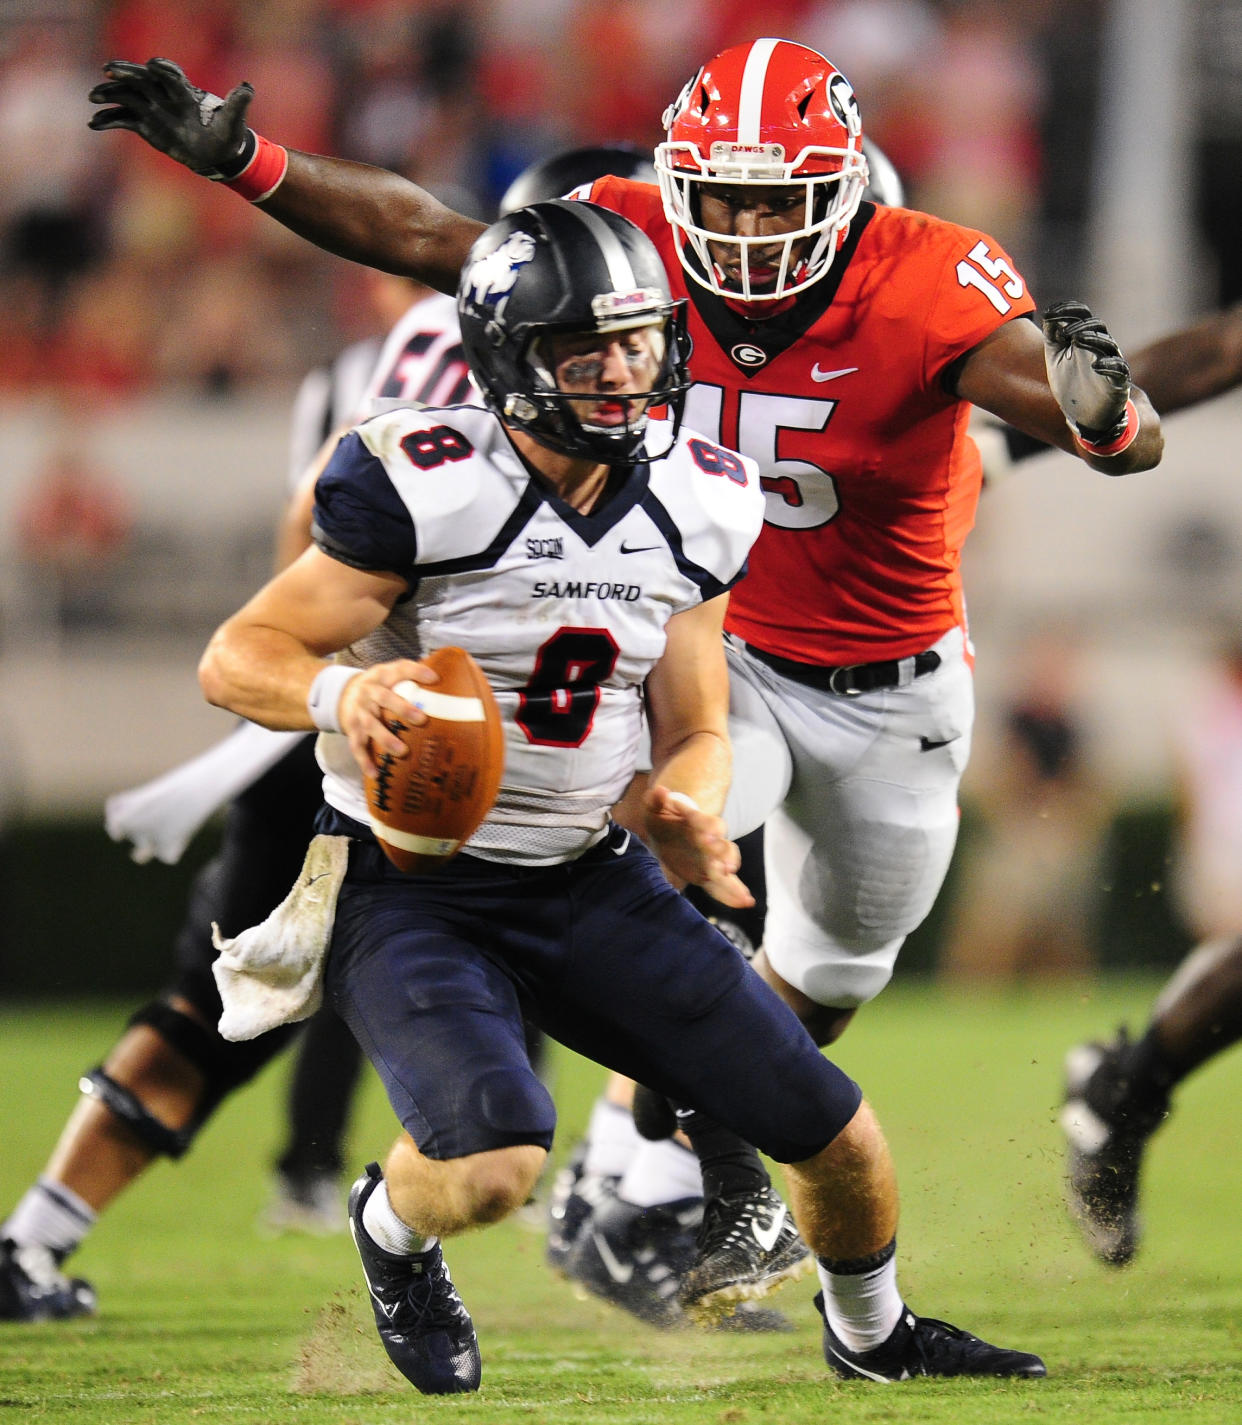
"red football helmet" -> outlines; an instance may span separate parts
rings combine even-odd
[[[822,54],[791,41],[766,37],[723,51],[700,70],[662,117],[668,139],[656,149],[655,162],[666,216],[678,237],[677,254],[688,275],[717,294],[749,302],[778,300],[803,291],[827,272],[861,200],[869,175],[857,102],[848,80]],[[780,184],[795,187],[806,202],[802,227],[778,236],[742,236],[713,232],[702,226],[700,195],[712,186],[733,193],[743,186],[770,187]],[[740,261],[732,274],[710,255],[709,246],[737,248]],[[766,275],[760,288],[753,288],[749,253],[758,248]]]

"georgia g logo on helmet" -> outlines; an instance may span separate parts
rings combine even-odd
[[[857,99],[851,84],[843,74],[836,72],[832,77],[827,87],[828,101],[833,112],[841,124],[853,135],[861,136],[862,128],[861,115]]]

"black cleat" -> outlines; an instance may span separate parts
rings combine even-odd
[[[37,1245],[18,1246],[9,1239],[0,1243],[0,1321],[37,1322],[68,1319],[94,1314],[97,1306],[95,1291],[86,1280],[67,1277],[61,1270],[55,1254],[45,1247]]]
[[[1124,1062],[1129,1043],[1123,1028],[1113,1044],[1080,1044],[1067,1054],[1065,1102],[1060,1116],[1067,1143],[1066,1195],[1070,1210],[1094,1256],[1107,1265],[1123,1266],[1133,1258],[1141,1237],[1141,1224],[1138,1212],[1140,1170],[1147,1140],[1168,1114],[1167,1095],[1140,1107],[1131,1102]]]
[[[863,1352],[850,1351],[837,1337],[826,1320],[822,1292],[815,1296],[815,1306],[824,1318],[823,1349],[826,1362],[840,1376],[847,1379],[866,1379],[878,1382],[896,1382],[921,1377],[971,1376],[1041,1378],[1047,1374],[1043,1361],[1037,1355],[993,1346],[954,1326],[940,1320],[916,1316],[904,1306],[902,1316],[890,1336],[879,1346]]]
[[[707,1201],[697,1239],[697,1256],[683,1277],[678,1295],[681,1306],[698,1324],[712,1325],[742,1301],[761,1299],[787,1281],[806,1275],[813,1267],[813,1258],[799,1235],[785,1203],[770,1185],[755,1192],[734,1194]]]
[[[400,1372],[424,1394],[460,1393],[478,1390],[481,1378],[481,1359],[473,1323],[450,1278],[439,1244],[425,1252],[407,1256],[391,1254],[377,1245],[363,1227],[362,1212],[368,1198],[383,1179],[378,1165],[372,1162],[350,1191],[348,1210],[350,1231],[361,1259],[380,1339],[387,1353]]]

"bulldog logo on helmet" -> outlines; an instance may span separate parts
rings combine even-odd
[[[475,261],[466,276],[465,287],[471,301],[481,306],[490,306],[499,309],[505,297],[512,291],[521,269],[533,259],[536,247],[535,239],[529,233],[520,231],[512,234],[494,250]]]

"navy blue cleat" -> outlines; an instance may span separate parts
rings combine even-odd
[[[784,1332],[795,1328],[781,1313],[746,1301],[727,1305],[711,1323],[694,1323],[676,1299],[681,1276],[694,1260],[698,1228],[703,1214],[702,1198],[688,1198],[644,1209],[619,1198],[613,1190],[607,1190],[578,1232],[563,1271],[575,1285],[619,1307],[646,1324],[665,1330],[705,1324],[716,1330],[744,1333]]]
[[[1041,1378],[1047,1375],[1045,1364],[1037,1355],[991,1345],[961,1329],[939,1320],[915,1316],[908,1308],[903,1308],[902,1316],[888,1339],[872,1350],[853,1352],[840,1341],[829,1325],[824,1311],[823,1294],[816,1294],[815,1305],[824,1319],[823,1350],[826,1362],[840,1376],[847,1379],[866,1379],[878,1382],[897,1382],[920,1377],[968,1376]]]
[[[372,1162],[351,1189],[348,1208],[350,1230],[361,1259],[381,1343],[397,1368],[421,1393],[432,1395],[477,1391],[481,1378],[481,1359],[473,1323],[452,1282],[438,1244],[426,1252],[407,1256],[389,1253],[376,1244],[363,1227],[362,1214],[366,1202],[383,1179],[378,1165]]]

